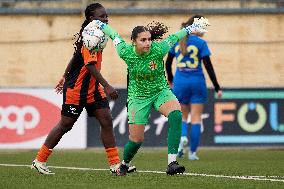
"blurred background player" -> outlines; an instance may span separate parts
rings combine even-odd
[[[203,62],[209,76],[213,84],[218,97],[221,98],[222,92],[218,83],[210,58],[211,54],[206,41],[201,38],[207,30],[193,32],[183,38],[180,42],[175,44],[175,46],[170,49],[166,62],[166,68],[169,84],[172,86],[173,92],[176,96],[181,104],[182,116],[182,131],[180,143],[177,156],[182,157],[184,153],[184,148],[188,142],[188,115],[190,111],[191,116],[190,145],[189,156],[189,160],[198,160],[196,153],[199,144],[201,132],[201,117],[205,103],[207,103],[207,90],[206,83],[201,64]],[[182,23],[182,27],[186,27],[192,24],[195,18],[201,18],[201,15],[195,15],[186,22]],[[174,57],[177,59],[175,78],[173,78],[171,67]]]
[[[51,130],[31,166],[43,174],[53,174],[46,165],[47,160],[52,152],[52,150],[58,143],[64,134],[71,130],[84,108],[87,110],[88,116],[95,116],[101,125],[101,139],[106,151],[111,172],[115,172],[119,166],[120,158],[119,158],[113,131],[113,124],[108,101],[105,92],[113,99],[118,99],[118,92],[106,81],[100,73],[102,57],[102,51],[90,52],[87,48],[83,46],[81,34],[84,28],[94,19],[99,20],[105,23],[108,23],[108,16],[104,7],[98,3],[93,3],[86,7],[85,12],[85,20],[82,25],[75,44],[75,51],[71,60],[68,65],[62,78],[55,88],[57,93],[63,93],[63,102],[61,114],[61,119],[57,125]],[[132,171],[136,168],[132,166],[130,171]]]
[[[129,164],[141,146],[144,139],[144,134],[145,126],[148,122],[150,111],[152,107],[168,118],[169,123],[168,138],[168,164],[166,173],[170,175],[185,172],[185,166],[179,165],[176,159],[181,133],[182,115],[179,102],[170,89],[165,76],[163,59],[173,45],[188,34],[203,27],[202,23],[206,25],[207,22],[196,23],[180,30],[159,42],[155,41],[161,38],[168,30],[168,28],[159,22],[155,22],[146,26],[136,26],[133,30],[131,36],[132,44],[126,44],[119,34],[108,25],[99,21],[93,21],[95,25],[103,30],[113,41],[119,56],[124,60],[128,67],[128,108],[129,140],[124,149],[123,160],[116,174],[122,177],[126,175]],[[208,21],[203,18],[198,21]]]

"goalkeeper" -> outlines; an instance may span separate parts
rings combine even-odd
[[[185,166],[179,165],[176,160],[181,134],[182,115],[180,105],[177,99],[170,89],[164,73],[164,68],[163,59],[173,45],[187,35],[194,31],[203,30],[207,25],[208,21],[204,18],[196,19],[193,24],[171,35],[165,39],[158,42],[169,29],[159,22],[154,22],[145,26],[138,26],[133,29],[131,37],[132,44],[126,44],[119,34],[108,25],[96,19],[88,26],[93,27],[97,27],[110,37],[113,41],[120,58],[124,60],[128,67],[128,114],[129,132],[130,134],[128,143],[124,147],[123,160],[116,174],[120,176],[125,176],[130,162],[133,158],[144,141],[144,127],[148,122],[150,111],[152,107],[168,118],[169,123],[168,138],[168,165],[166,173],[170,175],[185,172]]]

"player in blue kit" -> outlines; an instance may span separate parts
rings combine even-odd
[[[191,114],[190,146],[189,155],[189,160],[198,160],[196,153],[199,143],[201,132],[201,117],[205,103],[207,103],[207,90],[206,83],[202,68],[202,61],[213,84],[218,97],[221,98],[222,92],[217,80],[210,58],[211,53],[207,45],[207,42],[201,38],[207,31],[204,29],[203,31],[195,32],[185,37],[179,42],[169,51],[166,63],[166,69],[169,83],[172,87],[174,93],[181,104],[182,116],[182,131],[180,143],[177,156],[182,157],[184,153],[184,149],[188,142],[188,123],[187,123],[189,111]],[[192,24],[195,18],[200,18],[203,16],[195,15],[188,20],[187,22],[182,24],[182,28]],[[177,60],[175,76],[173,78],[171,67],[174,57]]]

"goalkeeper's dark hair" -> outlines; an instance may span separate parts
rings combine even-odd
[[[153,21],[145,26],[137,26],[132,30],[131,39],[131,40],[135,40],[138,36],[138,34],[142,32],[149,31],[151,35],[151,40],[157,40],[162,39],[163,35],[168,32],[168,27],[166,26],[162,23]]]
[[[83,23],[79,32],[74,35],[74,39],[76,40],[73,45],[75,50],[74,54],[75,53],[79,50],[79,52],[83,44],[82,39],[82,34],[83,30],[92,20],[91,21],[91,16],[94,14],[96,10],[100,8],[105,8],[99,3],[93,3],[89,5],[88,5],[85,10],[85,19]]]
[[[180,43],[180,50],[183,56],[184,54],[184,57],[187,53],[187,46],[188,34],[187,36],[180,40],[179,45]],[[191,17],[187,20],[187,21],[181,24],[181,28],[184,28],[192,24],[193,24],[194,20],[194,18],[200,18],[204,16],[200,15],[195,15]]]

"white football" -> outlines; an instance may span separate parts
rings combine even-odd
[[[89,26],[85,27],[82,33],[82,38],[84,46],[88,49],[92,51],[99,51],[104,49],[105,48],[108,41],[108,36],[103,33],[100,29],[93,27],[87,27]]]

